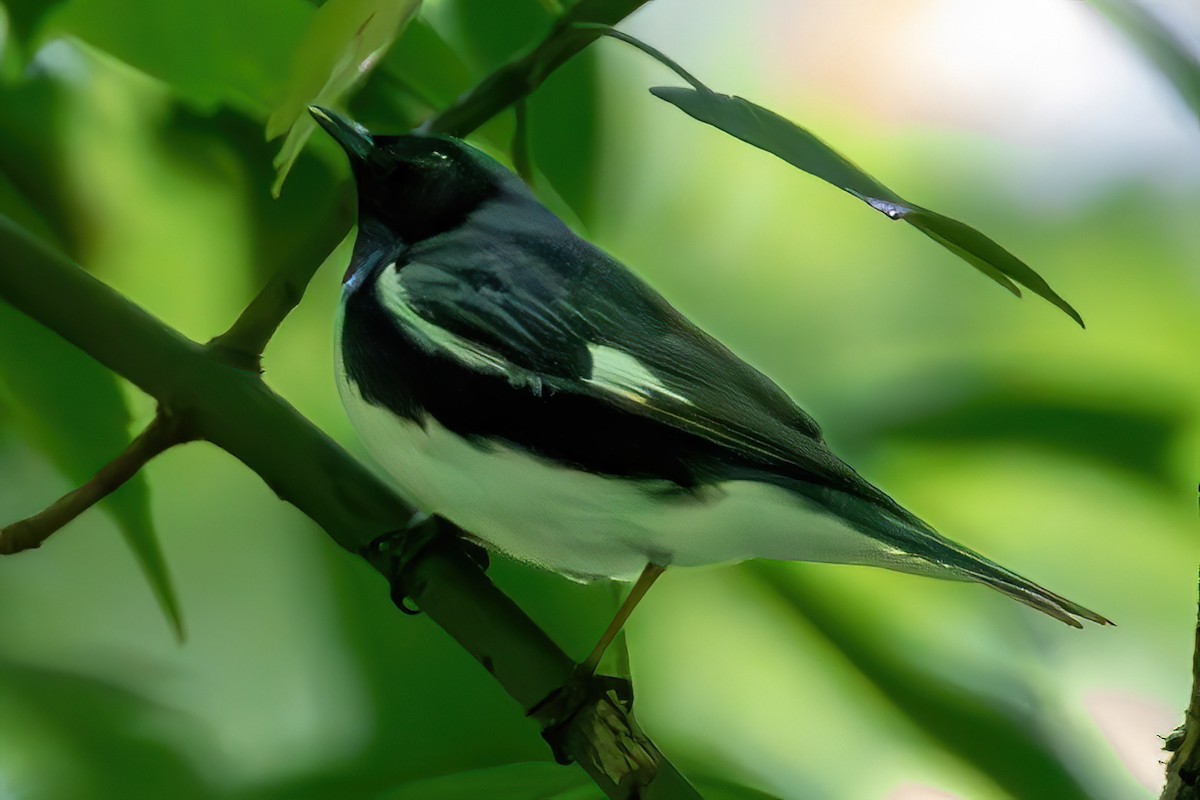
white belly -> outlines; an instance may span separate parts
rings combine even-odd
[[[519,559],[581,579],[603,577],[630,580],[648,564],[691,566],[742,561],[750,558],[879,564],[895,561],[896,554],[788,491],[754,481],[732,481],[695,494],[667,490],[671,484],[653,481],[632,482],[563,468],[509,446],[477,447],[428,418],[424,427],[365,402],[338,367],[339,389],[350,417],[371,453],[404,493],[421,508],[441,515],[498,550]]]

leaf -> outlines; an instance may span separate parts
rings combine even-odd
[[[701,88],[655,87],[650,92],[695,118],[782,159],[799,169],[847,191],[891,219],[906,221],[1019,297],[1018,283],[1051,302],[1083,326],[1082,316],[1030,267],[982,233],[960,222],[907,201],[859,168],[807,130],[768,110],[741,98],[720,94]]]
[[[578,217],[586,223],[591,223],[596,181],[600,163],[599,141],[603,117],[601,113],[598,85],[599,69],[596,52],[585,50],[555,71],[528,101],[529,131],[532,160]]]
[[[1090,0],[1091,4],[1101,11],[1117,27],[1121,29],[1146,58],[1153,62],[1174,87],[1196,115],[1200,119],[1200,59],[1192,48],[1146,8],[1135,0]]]
[[[896,650],[878,641],[879,631],[861,623],[854,606],[814,588],[813,582],[803,580],[794,568],[766,561],[749,564],[744,568],[803,618],[835,650],[902,713],[933,740],[985,774],[1013,797],[1051,797],[1063,800],[1087,800],[1092,796],[1048,732],[1031,723],[1025,708],[959,684],[933,664],[897,655]]]
[[[426,113],[446,106],[472,86],[475,80],[474,72],[467,66],[459,52],[449,45],[434,27],[420,16],[412,20],[396,43],[388,52],[364,88],[364,95],[382,77],[386,77],[420,99],[426,106]],[[383,120],[389,115],[394,122],[395,114],[385,98],[377,115]],[[356,96],[356,102],[362,98],[361,94]]]
[[[44,41],[66,35],[74,36],[169,84],[178,94],[207,109],[226,102],[259,118],[265,115],[278,95],[291,57],[314,10],[302,0],[208,0],[196,3],[165,3],[152,0],[70,0],[45,17],[40,39]]]
[[[0,18],[6,19],[10,37],[8,41],[4,41],[4,37],[0,37],[0,45],[6,48],[13,44],[23,46],[30,41],[47,13],[56,6],[62,4],[66,0],[5,0],[0,5]],[[0,24],[1,31],[4,24]]]
[[[301,149],[315,128],[315,123],[306,111],[308,105],[314,104],[336,107],[347,93],[351,91],[374,66],[400,34],[419,6],[421,0],[329,0],[316,11],[301,44],[293,57],[290,80],[267,122],[266,133],[268,140],[288,134],[274,162],[278,172],[272,192],[277,197],[290,169]]]
[[[884,436],[912,440],[978,445],[989,442],[1010,444],[1021,443],[1037,449],[1050,449],[1165,487],[1171,486],[1172,444],[1181,440],[1187,422],[1169,406],[1139,405],[1094,397],[1065,398],[1052,392],[1016,391],[1008,385],[983,385],[962,396],[941,397],[931,392],[919,408],[906,411],[892,405],[893,416],[871,430],[858,433],[877,439]]]
[[[579,767],[566,767],[545,762],[524,762],[436,777],[407,783],[378,796],[377,800],[475,800],[486,797],[491,800],[598,800],[604,796]]]
[[[7,305],[0,302],[0,390],[18,423],[17,428],[29,432],[33,442],[72,484],[83,484],[101,467],[124,450],[130,442],[130,417],[121,388],[113,374],[65,341]],[[151,588],[177,636],[183,638],[183,627],[175,591],[151,520],[148,485],[140,472],[100,504],[114,519],[150,583]]]
[[[599,68],[596,53],[585,50],[560,67],[525,101],[530,159],[556,192],[570,207],[574,215],[586,223],[590,221],[599,161],[598,154],[601,120],[598,84]],[[545,4],[536,0],[453,0],[442,13],[453,17],[444,23],[447,38],[463,53],[477,80],[519,55],[546,35],[557,16]]]

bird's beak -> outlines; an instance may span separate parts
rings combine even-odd
[[[324,107],[309,104],[308,110],[318,123],[345,151],[353,161],[365,162],[369,160],[374,148],[374,142],[369,132],[362,126]]]

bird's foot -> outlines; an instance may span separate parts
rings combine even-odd
[[[567,740],[576,718],[585,713],[594,715],[604,706],[618,705],[626,712],[632,708],[634,699],[632,684],[627,678],[593,674],[592,669],[577,669],[568,682],[554,691],[527,712],[527,716],[534,718],[542,725],[542,736],[550,746],[557,762],[565,765],[573,762],[568,752]]]
[[[445,533],[444,529],[451,526],[439,517],[419,511],[415,512],[404,527],[381,535],[360,549],[359,553],[388,579],[391,591],[391,599],[398,609],[407,615],[418,615],[420,610],[408,604],[401,578],[403,572],[414,559],[432,540]]]

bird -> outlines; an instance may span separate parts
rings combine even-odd
[[[633,589],[581,669],[594,670],[610,641],[652,584],[668,568],[734,563],[755,559],[869,565],[928,576],[979,582],[1073,627],[1112,622],[946,538],[832,454],[818,425],[781,388],[696,325],[618,260],[581,238],[541,203],[515,173],[462,139],[421,132],[381,136],[328,109],[312,105],[309,111],[348,156],[358,200],[357,238],[343,284],[335,330],[336,380],[345,409],[370,454],[416,506],[447,519],[489,549],[580,581],[634,581]]]

